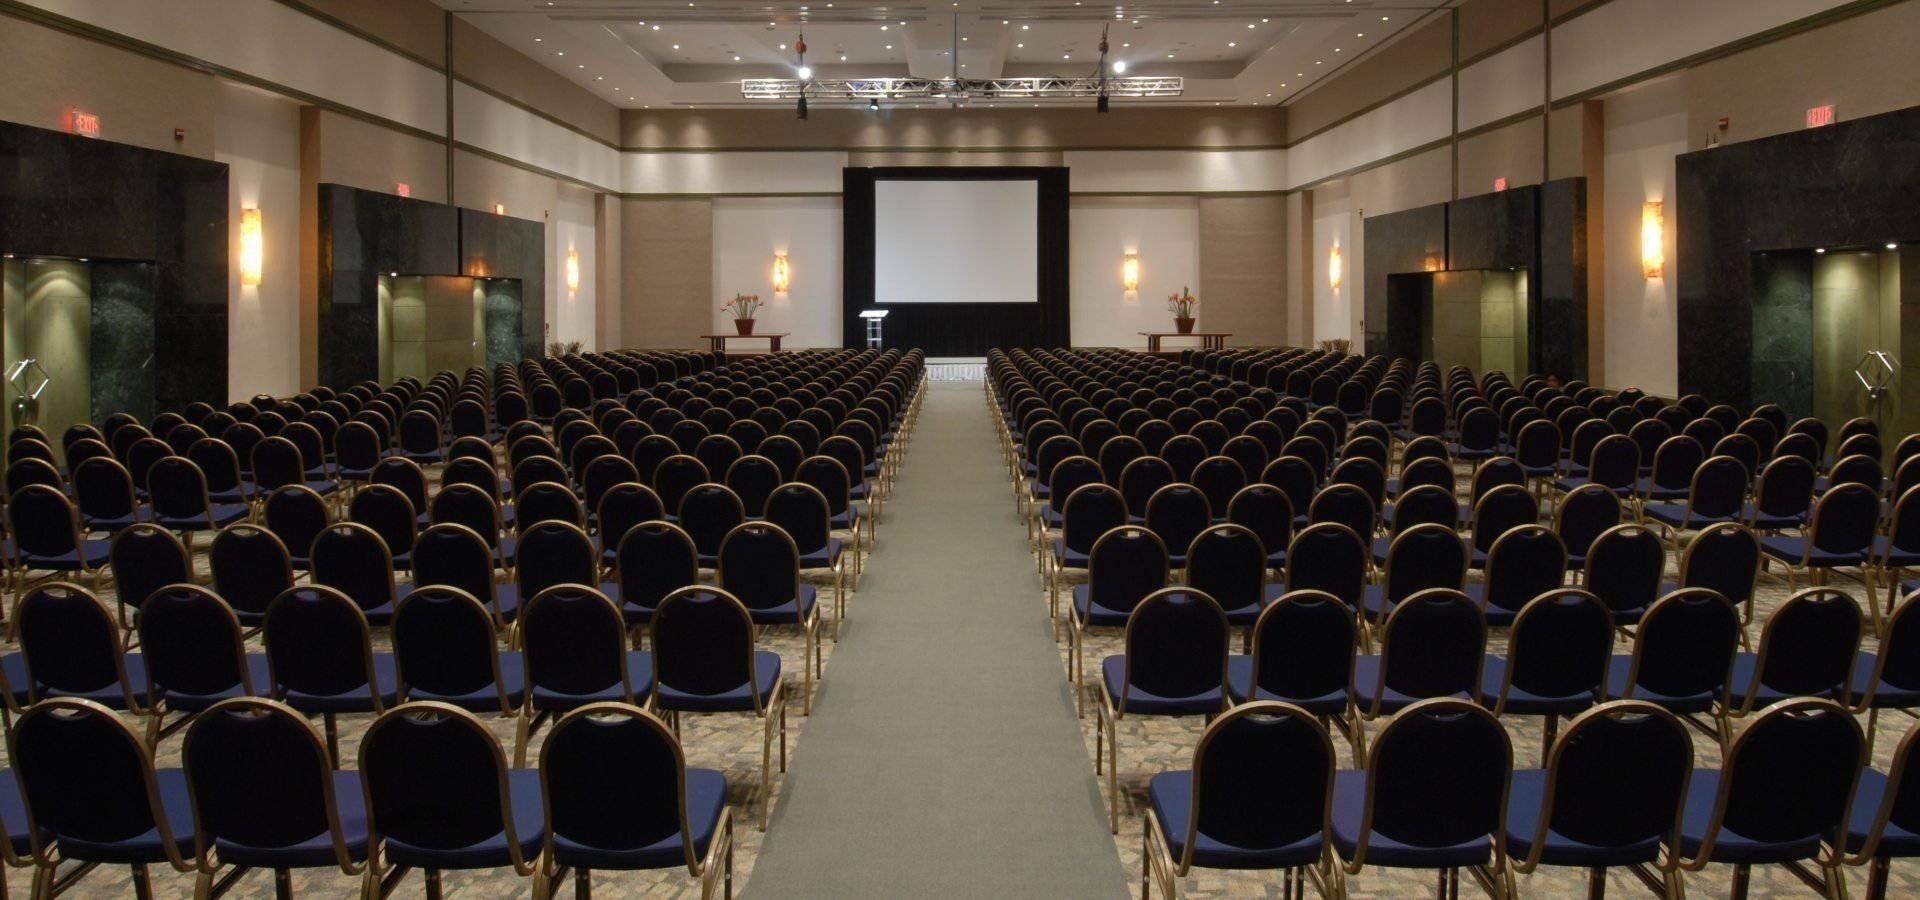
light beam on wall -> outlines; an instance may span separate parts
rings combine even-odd
[[[1128,253],[1123,256],[1122,275],[1123,289],[1128,292],[1133,292],[1138,290],[1140,279],[1140,261],[1137,253]]]
[[[790,272],[788,256],[782,252],[774,256],[772,275],[772,283],[774,294],[784,294],[788,292],[790,285]]]
[[[1648,201],[1643,204],[1640,232],[1640,249],[1644,277],[1648,279],[1662,278],[1664,270],[1664,229],[1663,206],[1660,201]]]
[[[240,226],[239,265],[241,282],[245,286],[258,286],[262,280],[263,258],[263,239],[261,211],[257,208],[242,208]]]
[[[1341,249],[1337,241],[1332,246],[1330,250],[1327,269],[1329,286],[1332,290],[1337,291],[1341,288],[1343,281],[1343,261]]]
[[[576,249],[570,247],[565,260],[565,280],[568,291],[573,294],[578,291],[580,283],[580,262],[579,255]]]

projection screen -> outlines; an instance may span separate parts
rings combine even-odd
[[[928,303],[1037,303],[1038,215],[1038,183],[1032,180],[882,180],[875,181],[875,301],[885,304]]]

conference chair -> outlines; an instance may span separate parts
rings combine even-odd
[[[1129,714],[1166,716],[1215,715],[1231,707],[1226,691],[1230,628],[1224,613],[1211,597],[1190,587],[1155,590],[1134,606],[1127,617],[1123,653],[1105,657],[1101,663],[1100,702],[1096,709],[1096,775],[1106,769],[1111,831],[1117,835],[1120,803],[1118,777],[1118,720]]]
[[[357,603],[343,592],[320,585],[302,585],[285,591],[271,603],[260,631],[268,666],[268,695],[307,715],[322,715],[330,754],[338,754],[338,713],[379,713],[398,702],[397,676],[392,653],[373,651],[369,621]]]
[[[1614,627],[1611,616],[1599,598],[1578,589],[1553,589],[1531,599],[1513,620],[1505,655],[1488,654],[1484,661],[1476,699],[1496,715],[1540,716],[1544,718],[1542,757],[1550,752],[1560,716],[1574,717],[1594,705],[1603,690],[1611,657]]]

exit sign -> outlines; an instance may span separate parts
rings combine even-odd
[[[87,112],[77,107],[71,107],[66,116],[66,125],[69,132],[78,135],[93,138],[99,137],[101,124],[100,117],[96,114]]]
[[[1827,126],[1835,123],[1835,107],[1831,104],[1808,108],[1806,115],[1806,127],[1810,128]]]
[[[396,184],[396,192],[398,196],[405,198],[410,196],[410,185],[404,182],[400,182]]]
[[[1497,177],[1493,183],[1493,190],[1497,192],[1504,191],[1508,188],[1508,180],[1504,177]]]

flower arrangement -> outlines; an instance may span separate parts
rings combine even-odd
[[[728,312],[735,320],[751,320],[755,318],[757,311],[762,306],[762,301],[758,295],[736,294],[733,298],[722,305],[721,309]]]
[[[1176,318],[1187,319],[1193,318],[1199,301],[1197,297],[1193,295],[1187,287],[1183,287],[1182,291],[1169,295],[1167,309],[1175,313]]]

